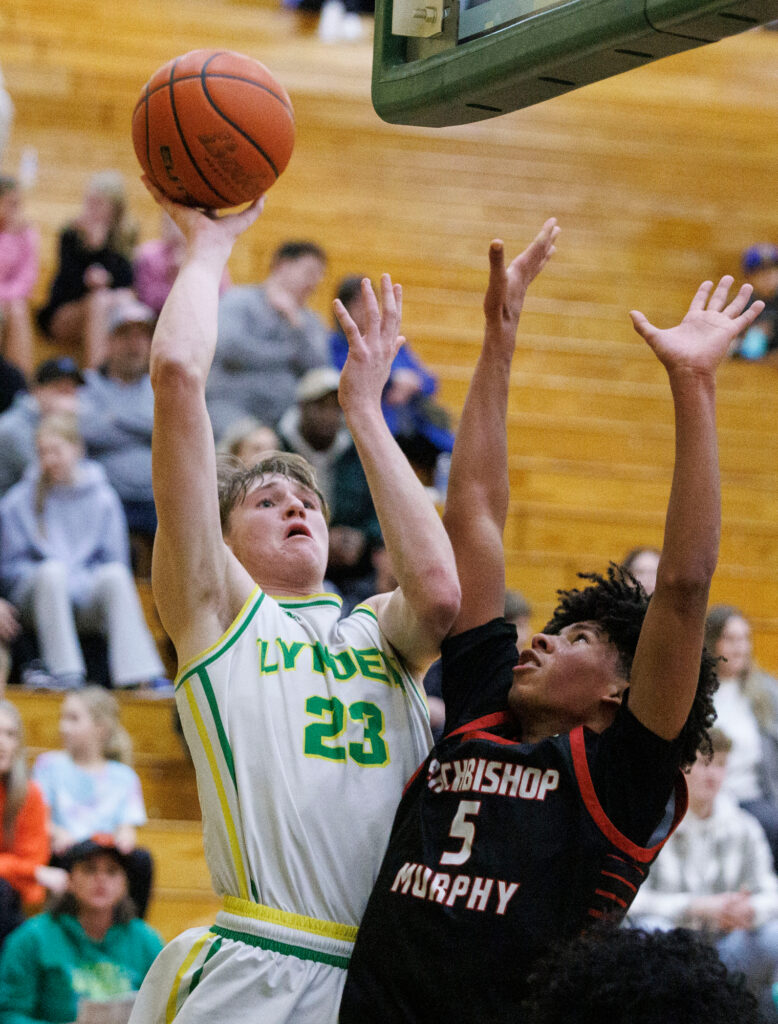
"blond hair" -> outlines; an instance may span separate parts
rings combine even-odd
[[[106,759],[130,764],[132,760],[132,741],[130,735],[120,722],[120,706],[115,696],[103,687],[95,685],[90,685],[70,695],[82,700],[90,716],[98,727],[105,729],[102,752]]]
[[[0,778],[0,783],[5,789],[5,803],[1,822],[3,847],[9,848],[12,844],[17,816],[27,796],[28,786],[23,721],[17,708],[10,701],[3,699],[0,702],[0,713],[4,713],[12,720],[17,736],[17,749],[10,767]]]
[[[308,461],[298,454],[278,451],[271,451],[253,467],[248,468],[234,456],[220,455],[217,462],[217,473],[220,519],[223,533],[227,533],[230,515],[234,508],[243,502],[255,481],[263,481],[265,477],[276,475],[281,476],[300,484],[316,495],[319,500],[325,520],[329,522],[329,509],[325,498],[318,486],[314,469]]]
[[[80,432],[76,415],[72,413],[52,413],[42,418],[36,431],[36,441],[46,434],[58,436],[67,442],[83,450],[83,440]],[[45,537],[45,527],[43,516],[46,498],[51,485],[39,474],[36,487],[34,512],[36,517],[41,535]]]
[[[86,193],[97,193],[112,202],[114,209],[114,214],[107,233],[106,245],[125,257],[130,258],[139,234],[138,222],[129,213],[124,180],[119,171],[109,169],[94,173],[89,180]]]

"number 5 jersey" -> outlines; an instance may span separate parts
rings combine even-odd
[[[447,709],[445,735],[408,785],[395,819],[388,848],[356,942],[341,1007],[340,1024],[415,1022],[517,1024],[525,980],[536,957],[553,942],[579,933],[589,923],[605,916],[622,918],[659,849],[686,809],[686,787],[679,770],[678,743],[664,741],[641,725],[626,708],[620,708],[613,724],[600,735],[582,727],[532,743],[520,742],[520,726],[505,711],[516,656],[514,628],[498,619],[443,642],[443,694]]]

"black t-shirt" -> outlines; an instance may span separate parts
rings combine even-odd
[[[674,803],[676,825],[686,807],[686,787],[679,772],[679,743],[663,741],[640,724],[625,707],[601,735],[581,727],[536,743],[521,743],[517,726],[504,710],[516,657],[514,628],[499,619],[446,641],[443,648],[443,693],[447,710],[446,733],[408,785],[395,818],[389,845],[359,932],[341,1006],[340,1024],[415,1022],[517,1024],[525,979],[535,959],[554,941],[576,934],[598,917],[623,917],[667,834],[652,839],[670,803]]]

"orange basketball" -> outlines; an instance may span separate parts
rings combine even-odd
[[[253,59],[234,52],[202,49],[182,55],[161,67],[144,87],[132,117],[132,135],[135,152],[146,174],[169,198],[188,205],[216,209],[234,206],[256,199],[272,185],[288,164],[294,144],[294,115],[288,94],[265,66]]]

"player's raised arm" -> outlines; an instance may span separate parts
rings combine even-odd
[[[715,416],[715,372],[727,353],[732,339],[745,329],[761,311],[764,304],[759,300],[743,313],[752,289],[745,284],[731,301],[727,301],[733,278],[724,276],[714,290],[711,281],[702,283],[680,325],[663,331],[651,325],[641,312],[631,312],[634,328],[645,339],[668,373],[675,413],[675,465],[655,590],[641,632],[630,676],[629,705],[634,715],[657,735],[670,740],[679,735],[691,708],[697,685],[709,588],[717,560],[721,521],[719,468]]]
[[[216,345],[219,282],[236,238],[255,221],[261,209],[261,201],[238,213],[212,219],[200,211],[171,202],[146,180],[150,192],[176,223],[186,238],[186,253],[177,278],[160,314],[152,342],[150,372],[155,398],[154,424],[152,439],[152,478],[159,523],[154,552],[153,583],[160,616],[180,655],[190,646],[188,631],[200,633],[190,638],[193,652],[217,638],[235,614],[228,592],[234,573],[226,570],[241,571],[223,543],[219,517],[214,440],[205,402],[205,385]],[[213,622],[203,621],[203,615],[212,617]]]
[[[394,356],[400,346],[401,288],[383,274],[381,281],[381,309],[367,279],[361,285],[368,314],[368,324],[363,337],[343,305],[336,299],[334,309],[349,343],[349,354],[340,377],[339,400],[365,472],[385,542],[400,587],[390,595],[379,595],[371,600],[384,633],[415,673],[420,674],[434,658],[459,608],[460,591],[452,548],[439,516],[424,489],[388,429],[381,408],[381,397]]]
[[[452,459],[444,522],[453,543],[462,590],[461,608],[451,633],[462,632],[503,614],[505,594],[503,535],[509,500],[506,425],[510,372],[519,319],[527,289],[554,252],[554,242],[560,230],[553,218],[547,221],[535,239],[506,269],[502,241],[492,241],[489,252],[490,272],[484,307],[486,324],[483,345],[468,393],[456,437]]]

